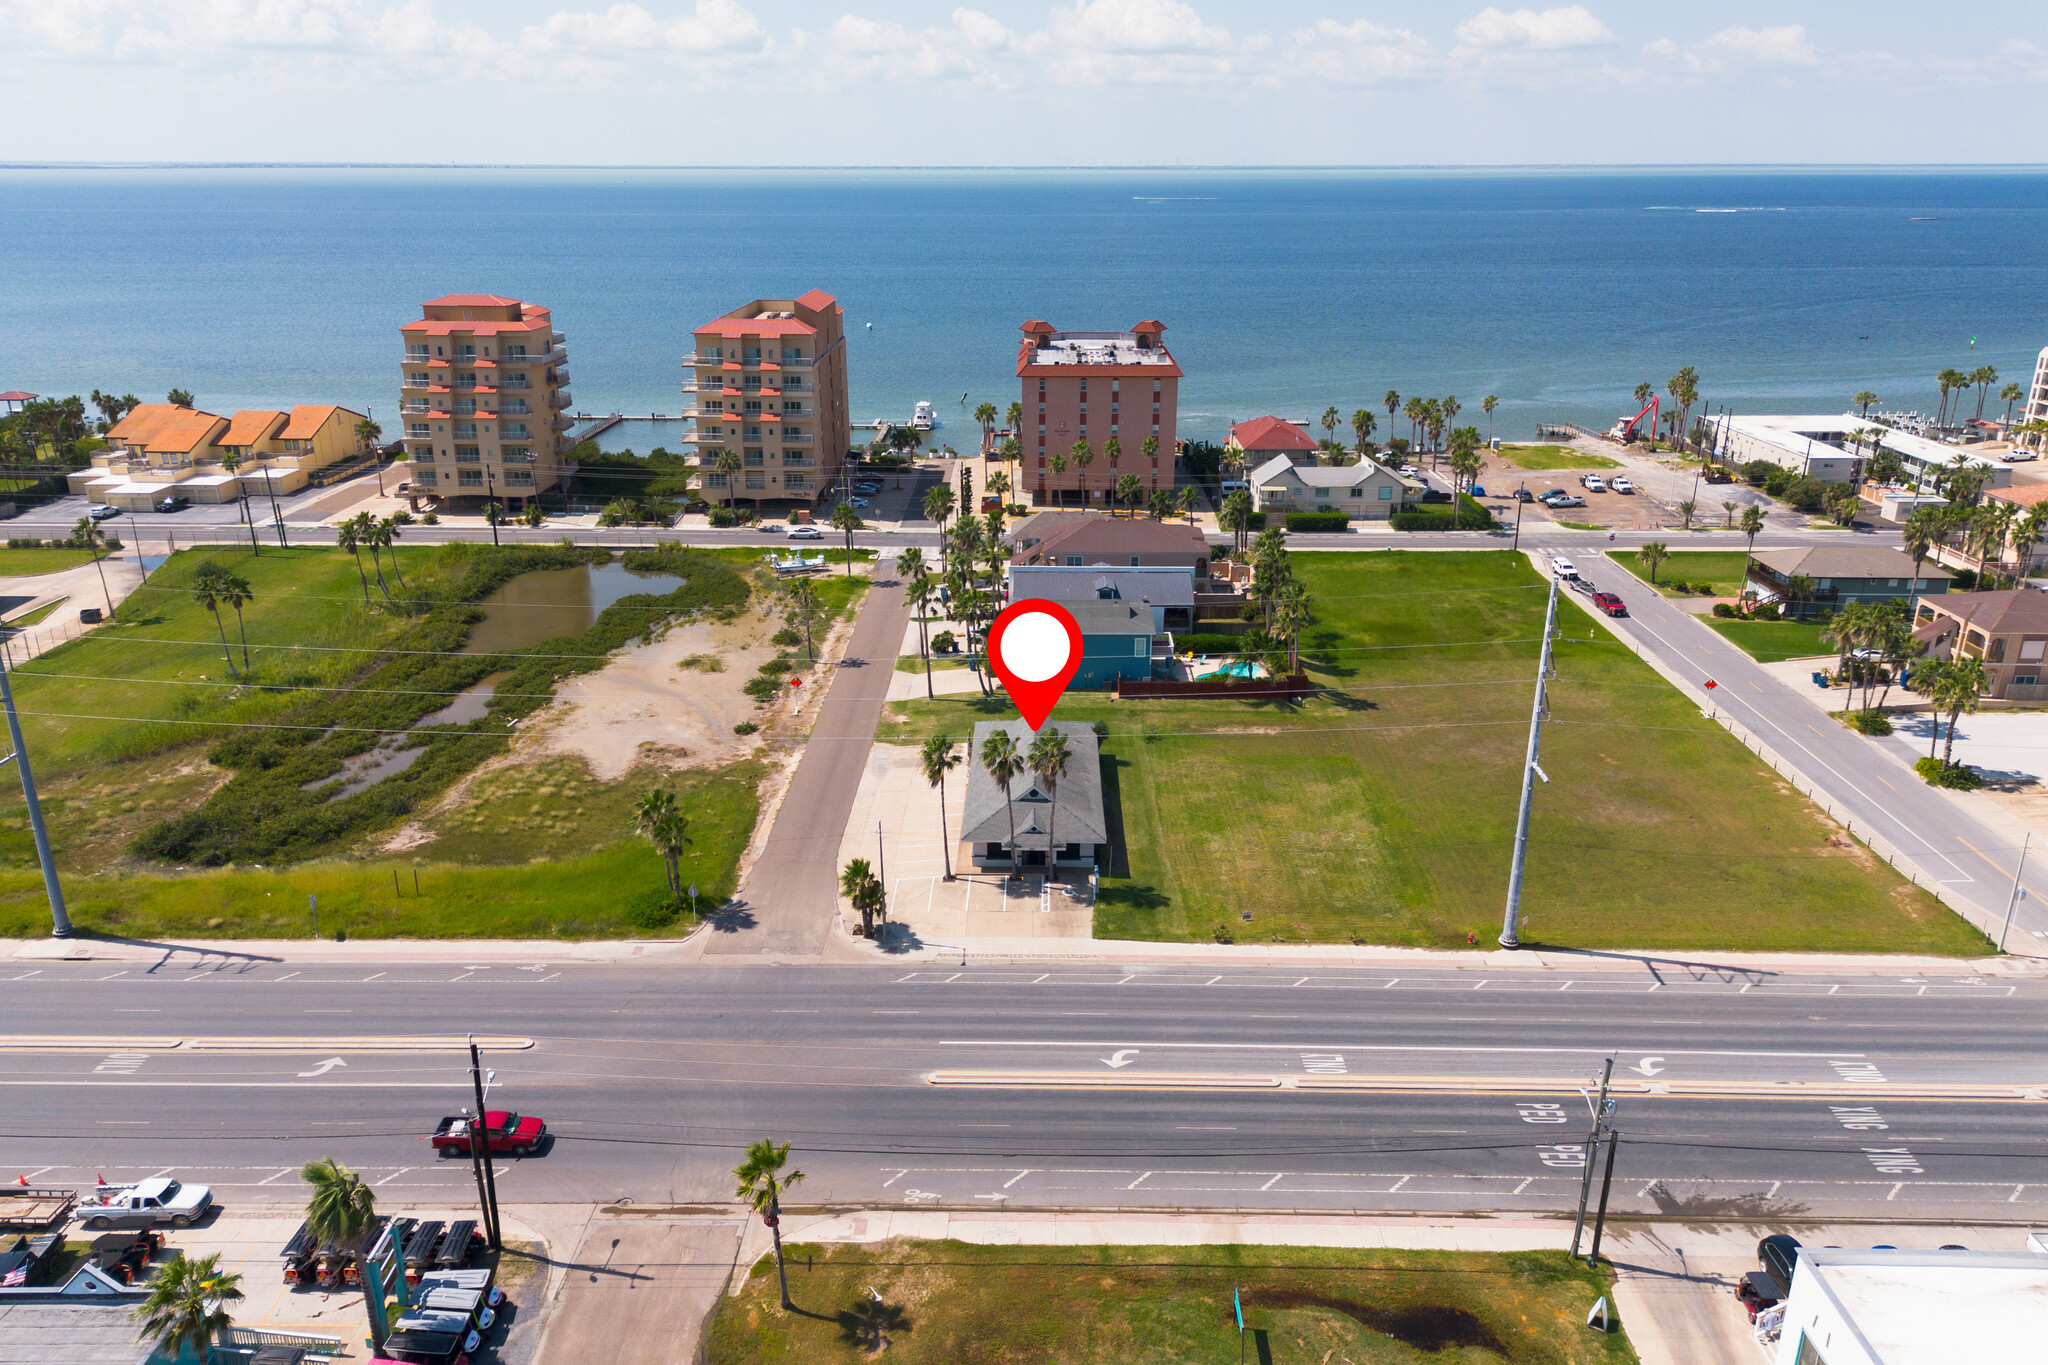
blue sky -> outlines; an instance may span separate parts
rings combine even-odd
[[[1851,163],[2048,163],[2048,6],[1992,0],[1948,4],[1620,0],[1535,8],[1469,3],[1258,3],[1253,0],[980,0],[965,6],[907,0],[180,0],[0,0],[2,156],[12,160],[395,161],[587,164],[852,165]]]

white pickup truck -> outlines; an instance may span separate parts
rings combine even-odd
[[[106,1189],[79,1203],[73,1215],[89,1229],[142,1229],[166,1222],[177,1229],[192,1226],[213,1204],[208,1186],[187,1185],[173,1178],[157,1177],[126,1188]]]

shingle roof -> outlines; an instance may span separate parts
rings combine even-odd
[[[1141,604],[1117,601],[1070,600],[1061,603],[1075,619],[1084,636],[1126,636],[1152,633],[1152,618],[1148,609]]]
[[[1879,545],[1819,545],[1756,552],[1752,558],[1785,576],[1802,575],[1813,578],[1850,579],[1948,579],[1952,577],[1933,563],[1923,563],[1917,575],[1911,558],[1897,549]]]
[[[1349,487],[1385,478],[1397,484],[1404,482],[1400,477],[1367,459],[1354,466],[1296,466],[1284,456],[1276,456],[1253,471],[1247,480],[1254,486],[1276,481],[1282,476],[1290,474],[1307,486],[1318,488]]]
[[[1234,425],[1230,430],[1229,436],[1247,451],[1282,450],[1317,450],[1317,444],[1302,428],[1277,416],[1267,415]]]
[[[332,414],[343,411],[337,405],[296,405],[291,409],[290,422],[280,434],[280,439],[312,439],[326,423]]]
[[[1926,604],[1942,613],[1969,621],[1972,628],[1990,633],[2048,633],[2048,593],[2038,589],[2022,588],[1991,592],[1953,593],[1922,599]]]
[[[1987,497],[2028,507],[2048,501],[2048,483],[2042,484],[2016,485],[2010,487],[1984,490]]]
[[[184,454],[206,443],[215,432],[225,429],[228,420],[210,413],[176,408],[173,415],[165,419],[150,435],[146,443],[147,451]]]
[[[276,434],[276,430],[286,419],[286,413],[269,410],[241,410],[232,415],[228,429],[219,439],[218,444],[227,447],[247,447]]]
[[[1199,528],[1145,520],[1098,517],[1047,532],[1035,549],[1042,554],[1081,555],[1086,563],[1112,555],[1188,553],[1206,557],[1210,550]]]
[[[1057,812],[1028,769],[1012,780],[1008,789],[1016,820],[1016,847],[1046,849],[1050,837],[1058,837],[1061,844],[1073,842],[1100,844],[1107,842],[1097,736],[1088,723],[1049,721],[1048,726],[1067,736],[1071,754],[1068,771],[1056,787]],[[1036,735],[1022,718],[1006,722],[982,721],[975,725],[963,817],[962,841],[1010,843],[1010,818],[1003,788],[999,788],[979,761],[983,743],[999,728],[1008,731],[1020,752],[1026,752]]]
[[[1194,599],[1192,566],[1111,566],[1057,567],[1012,564],[1009,568],[1011,599],[1042,598],[1065,604],[1100,600],[1105,586],[1121,601],[1164,607],[1193,607]]]
[[[128,445],[143,445],[151,435],[173,416],[186,410],[171,404],[144,403],[138,405],[108,430],[107,435],[108,440]]]
[[[1041,540],[1055,529],[1085,521],[1106,520],[1105,514],[1079,509],[1050,508],[1031,513],[1008,527],[1005,538],[1013,544],[1021,545],[1029,541]]]

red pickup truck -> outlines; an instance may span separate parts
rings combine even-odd
[[[1592,594],[1593,601],[1598,608],[1611,617],[1619,617],[1628,615],[1626,605],[1617,595],[1604,591],[1595,590]]]
[[[485,1115],[485,1133],[488,1150],[493,1154],[529,1155],[539,1148],[547,1134],[546,1124],[539,1118],[505,1111],[487,1111]],[[430,1140],[438,1154],[468,1155],[472,1152],[471,1117],[466,1114],[443,1117]]]

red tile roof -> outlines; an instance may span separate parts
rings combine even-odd
[[[1317,450],[1317,443],[1301,428],[1276,416],[1267,415],[1234,425],[1230,430],[1230,438],[1247,451]]]
[[[289,423],[279,435],[280,439],[308,440],[313,438],[329,419],[332,414],[347,412],[336,405],[297,405],[291,411]]]
[[[21,391],[10,391],[0,394],[0,402],[25,402],[36,399],[38,395]]]
[[[797,306],[819,313],[837,309],[835,298],[822,290],[814,289],[793,300]]]
[[[2030,484],[1987,490],[1984,496],[2028,507],[2048,501],[2048,484]]]
[[[1135,333],[1158,333],[1166,330],[1165,324],[1155,319],[1148,319],[1135,324],[1131,331]]]
[[[476,294],[456,294],[429,300],[425,306],[468,307],[500,307],[520,305],[522,301],[514,298]]]
[[[169,403],[146,403],[138,405],[108,430],[107,439],[126,445],[145,445],[149,437],[174,415],[183,410]]]
[[[205,412],[174,408],[173,413],[148,437],[147,446],[148,451],[175,454],[188,454],[197,448],[210,443],[217,433],[226,430],[227,419]]]
[[[544,318],[518,321],[486,320],[474,321],[435,319],[414,320],[401,326],[402,333],[426,335],[472,334],[486,336],[502,333],[521,333],[544,332],[551,330],[551,324]]]
[[[252,446],[267,438],[274,437],[287,418],[284,412],[271,410],[241,410],[232,415],[228,429],[216,442],[222,446],[240,448]]]
[[[723,338],[748,336],[815,335],[817,330],[813,325],[798,318],[776,318],[758,316],[750,318],[722,318],[694,329],[694,335],[713,335]]]

